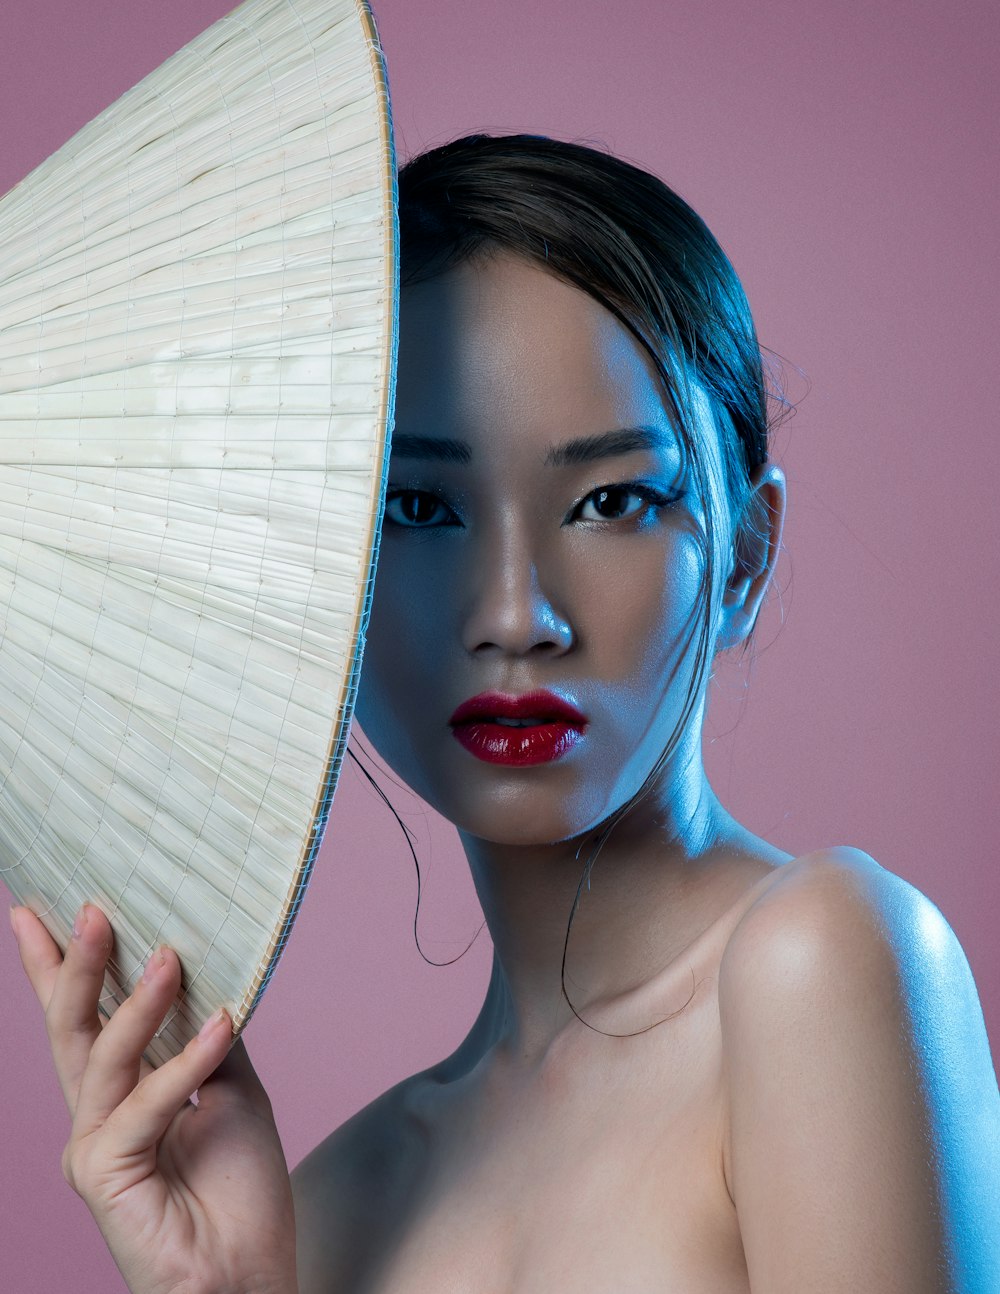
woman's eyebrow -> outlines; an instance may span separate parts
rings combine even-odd
[[[544,461],[545,465],[568,466],[632,452],[661,450],[677,445],[676,436],[672,431],[651,426],[640,426],[620,428],[590,436],[575,438],[558,446],[551,446]],[[465,464],[472,462],[472,451],[469,443],[455,439],[393,433],[391,440],[391,453],[397,458],[420,459]]]

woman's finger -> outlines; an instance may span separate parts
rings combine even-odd
[[[46,1011],[63,959],[63,954],[38,917],[26,906],[13,906],[11,910],[11,920],[21,962],[32,988],[42,1008]]]
[[[74,1113],[79,1085],[92,1048],[102,1029],[97,1006],[103,988],[105,968],[113,943],[111,927],[103,913],[92,905],[86,906],[78,917],[65,957],[40,920],[27,908],[17,907],[17,930],[19,954],[24,968],[43,1010],[57,1075],[69,1112]]]
[[[38,917],[27,907],[16,907],[15,933],[22,965],[44,1011],[57,1075],[70,1114],[75,1115],[80,1084],[94,1044],[107,1023],[96,1008],[103,989],[107,959],[113,946],[113,931],[104,914],[93,905],[84,905],[87,921],[81,922],[79,913],[75,927],[81,934],[71,939],[65,957]],[[139,1064],[138,1078],[143,1078],[155,1068],[143,1057]]]
[[[102,1159],[106,1162],[131,1161],[156,1146],[181,1108],[224,1058],[232,1040],[231,1017],[222,1011],[209,1018],[199,1035],[192,1039],[182,1051],[144,1078],[101,1124],[88,1126],[91,1107],[88,1089],[91,1079],[91,1070],[85,1075],[77,1123],[74,1127],[74,1141],[95,1132],[99,1133]]]
[[[76,1099],[75,1118],[84,1135],[101,1125],[135,1088],[140,1079],[142,1056],[160,1027],[178,992],[181,980],[180,961],[172,950],[163,948],[157,950],[148,960],[142,976],[128,998],[119,1005],[92,1046],[86,1067],[82,1074]]]

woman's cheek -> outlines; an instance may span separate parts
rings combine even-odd
[[[373,612],[362,668],[355,708],[355,716],[366,737],[382,759],[399,776],[411,786],[419,775],[421,756],[421,740],[431,721],[427,708],[428,689],[426,680],[420,676],[415,647],[412,638],[393,632],[384,620],[377,623]]]

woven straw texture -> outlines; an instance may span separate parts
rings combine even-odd
[[[250,1018],[287,938],[321,839],[348,735],[377,556],[394,389],[398,271],[394,156],[384,60],[365,0],[246,0],[103,112],[0,201],[0,879],[65,948],[80,903],[96,902],[117,934],[100,1009],[108,1017],[132,990],[150,953],[163,942],[179,953],[183,989],[146,1055],[155,1066],[178,1052],[220,1004],[231,1009],[237,1034]]]

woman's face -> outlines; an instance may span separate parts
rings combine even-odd
[[[627,330],[593,298],[528,261],[506,255],[458,268],[402,292],[396,415],[377,577],[356,711],[362,729],[385,761],[424,799],[465,833],[505,844],[554,843],[592,829],[636,792],[659,755],[682,711],[692,674],[703,558],[698,536],[704,521],[692,482],[681,478],[681,451],[652,364]],[[519,695],[538,689],[552,690],[587,717],[582,735],[562,756],[523,766],[484,761],[457,740],[449,720],[459,703],[485,691]],[[705,403],[700,431],[715,485],[720,481],[717,432]],[[609,454],[596,439],[631,427],[647,431]]]

